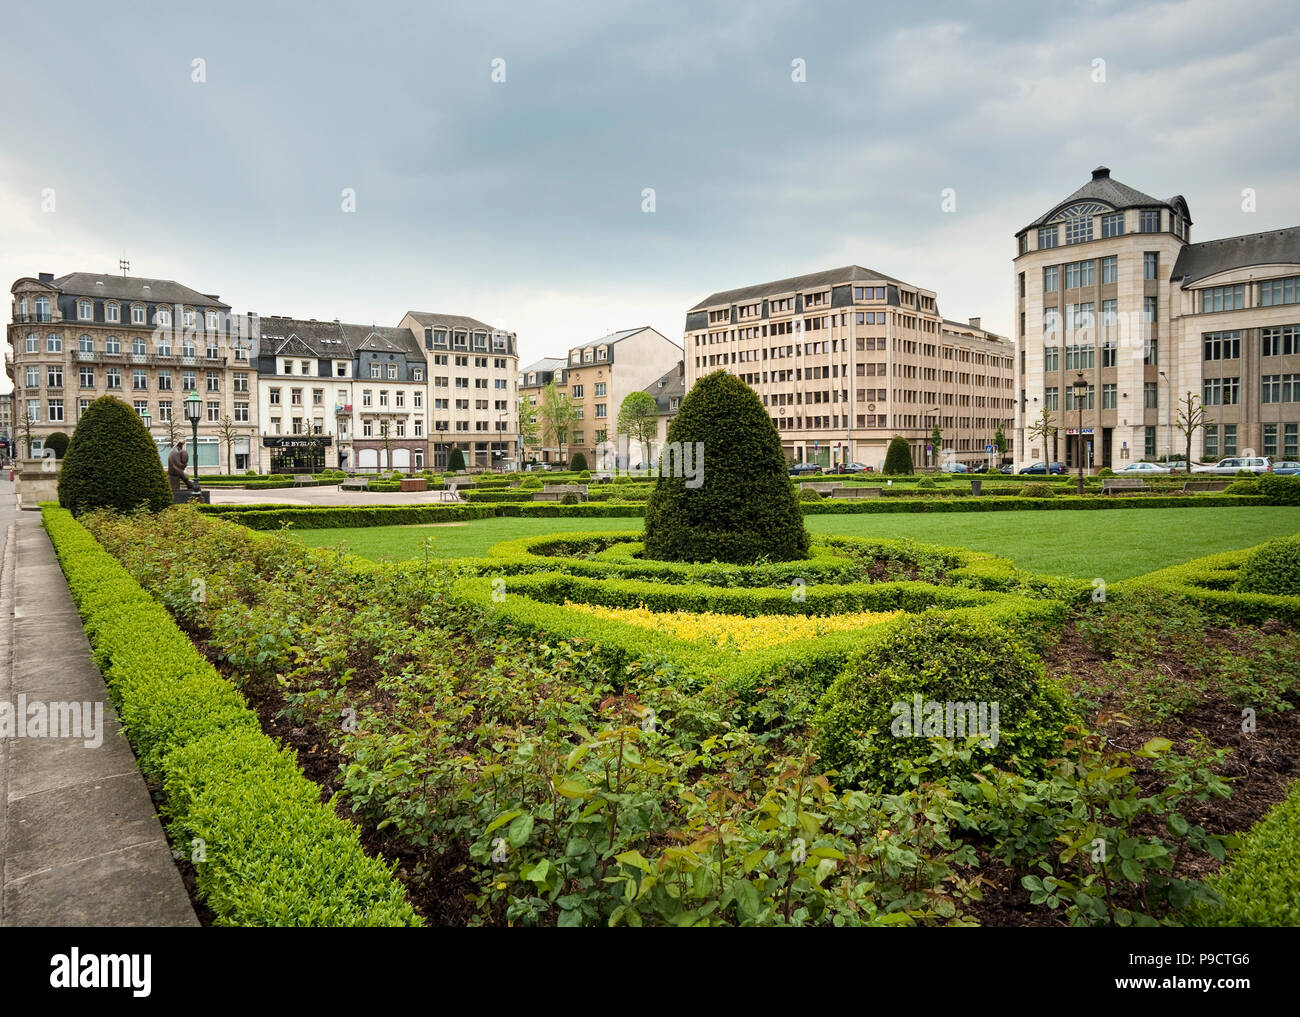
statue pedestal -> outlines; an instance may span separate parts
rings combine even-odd
[[[211,492],[206,490],[194,491],[184,487],[173,488],[173,504],[199,503],[204,504],[210,504],[210,496]]]
[[[41,501],[58,501],[57,483],[59,471],[62,465],[62,460],[39,458],[24,458],[15,471],[17,503],[21,509],[33,511],[37,510]]]

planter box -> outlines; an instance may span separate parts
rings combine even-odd
[[[422,492],[428,490],[428,481],[424,478],[405,478],[400,481],[401,491],[406,492]]]

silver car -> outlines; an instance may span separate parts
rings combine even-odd
[[[1170,470],[1167,465],[1149,462],[1132,462],[1115,471],[1117,475],[1132,476],[1147,476],[1169,474]]]
[[[1248,457],[1230,457],[1222,459],[1217,463],[1212,465],[1197,465],[1192,468],[1193,473],[1225,475],[1236,475],[1239,471],[1244,470],[1259,474],[1272,472],[1272,462],[1270,457],[1252,456]]]

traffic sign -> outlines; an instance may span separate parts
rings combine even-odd
[[[986,453],[991,453],[995,451],[995,446],[991,444],[986,444],[984,449]]]

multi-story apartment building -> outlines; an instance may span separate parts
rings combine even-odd
[[[433,468],[444,468],[452,447],[460,448],[470,468],[506,468],[520,462],[517,395],[518,356],[516,335],[466,316],[410,311],[402,319],[399,326],[409,330],[422,345],[427,364],[429,393],[430,449]]]
[[[1184,452],[1186,439],[1175,427],[1179,405],[1189,392],[1202,399],[1210,425],[1194,437],[1193,458],[1215,458],[1247,449],[1282,456],[1300,440],[1300,358],[1296,338],[1300,313],[1295,312],[1300,265],[1300,230],[1288,229],[1192,245],[1189,206],[1181,195],[1163,201],[1112,179],[1107,167],[1097,167],[1086,184],[1017,232],[1013,273],[1018,375],[1017,434],[1024,460],[1056,457],[1069,466],[1121,468],[1126,462]],[[1056,430],[1045,442],[1043,425]]]
[[[957,326],[939,316],[936,292],[855,265],[711,294],[688,311],[685,330],[687,390],[702,376],[720,368],[736,375],[757,391],[779,432],[788,459],[832,466],[839,462],[858,462],[879,469],[892,436],[907,437],[916,463],[926,464],[928,442],[936,424],[958,461],[984,460],[999,427],[1008,439],[1014,419],[1013,346],[1005,340],[976,326]],[[931,449],[929,462],[936,462],[941,450]]]
[[[203,401],[197,449],[190,447],[191,463],[211,473],[243,470],[249,467],[258,423],[255,414],[256,367],[250,362],[250,344],[226,302],[173,281],[111,274],[75,273],[56,278],[48,272],[13,283],[13,318],[8,330],[7,370],[14,382],[14,412],[31,420],[33,455],[40,455],[45,436],[58,430],[70,435],[81,413],[99,396],[111,395],[128,403],[147,421],[165,459],[170,435],[192,435],[182,403],[194,392]]]
[[[428,461],[427,416],[428,389],[424,351],[407,329],[273,316],[258,319],[259,412],[263,425],[261,467],[264,471],[286,473],[310,472],[327,466],[363,471],[424,469]]]
[[[630,448],[629,453],[633,466],[638,462],[638,454],[641,461],[648,462],[657,458],[658,451],[662,449],[667,440],[668,429],[676,415],[686,392],[685,379],[685,363],[680,359],[675,367],[659,378],[645,389],[655,400],[657,408],[657,424],[655,437],[649,449]]]
[[[12,425],[12,393],[1,393],[0,398],[0,451],[11,457],[15,455],[14,436]]]
[[[652,328],[645,326],[616,332],[569,349],[565,367],[565,384],[574,408],[575,420],[569,448],[570,455],[582,452],[592,468],[605,470],[628,464],[619,454],[621,443],[617,431],[617,416],[623,400],[630,392],[645,389],[682,359],[682,348]]]
[[[536,410],[542,398],[542,392],[553,381],[559,390],[566,391],[565,372],[566,359],[561,358],[544,358],[522,369],[519,375],[517,388],[522,408],[521,412],[528,413],[532,436],[532,441],[523,447],[524,461],[559,462],[561,450],[538,416]]]

